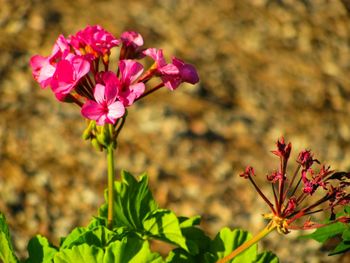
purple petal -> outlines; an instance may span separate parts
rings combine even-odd
[[[162,76],[161,78],[164,84],[167,88],[171,90],[175,90],[182,82],[182,80],[180,76],[176,75],[175,76],[169,75],[165,75],[167,76]]]
[[[192,84],[196,84],[199,80],[199,78],[196,70],[195,67],[189,64],[185,64],[181,71],[181,76],[183,81]]]

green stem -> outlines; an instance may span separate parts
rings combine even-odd
[[[107,160],[108,180],[108,218],[107,216],[108,222],[108,228],[111,229],[112,229],[113,225],[113,199],[114,199],[113,195],[114,191],[113,192],[114,174],[115,176],[114,169],[114,150],[112,146],[111,145],[107,147]]]
[[[235,257],[251,246],[256,243],[267,235],[274,230],[277,226],[272,220],[271,220],[265,228],[255,236],[251,239],[241,245],[228,255],[221,259],[216,262],[217,263],[224,263],[228,262]]]

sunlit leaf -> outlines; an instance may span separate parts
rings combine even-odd
[[[28,245],[28,249],[29,257],[26,261],[26,263],[48,263],[52,262],[53,256],[57,253],[57,249],[49,243],[47,239],[46,238],[39,235],[37,235],[29,241]]]

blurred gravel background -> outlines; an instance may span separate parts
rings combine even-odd
[[[186,86],[172,93],[164,89],[138,103],[130,109],[127,123],[120,137],[120,146],[117,153],[117,168],[128,170],[135,174],[148,171],[155,196],[161,206],[173,209],[179,214],[190,216],[199,214],[203,216],[203,226],[212,236],[223,226],[242,227],[256,234],[264,225],[261,215],[268,210],[248,183],[237,176],[247,164],[253,165],[263,181],[266,173],[277,166],[277,160],[270,153],[277,138],[283,135],[294,144],[293,159],[301,148],[311,148],[319,159],[340,170],[350,170],[350,44],[350,14],[345,7],[350,7],[347,0],[216,0],[134,0],[130,1],[82,0],[41,1],[37,0],[0,0],[0,210],[6,214],[19,256],[24,256],[28,239],[38,233],[48,236],[54,244],[75,226],[86,224],[102,202],[106,176],[104,156],[94,151],[90,145],[80,139],[85,123],[74,105],[57,103],[49,90],[42,91],[33,80],[27,63],[33,54],[48,55],[58,34],[71,35],[88,25],[99,24],[117,36],[125,30],[134,30],[143,34],[147,47],[163,48],[166,56],[175,55],[195,65],[198,69],[201,81],[196,87]],[[278,255],[283,263],[316,262],[348,262],[349,258],[329,257],[315,241],[297,241],[298,233],[294,232],[284,237],[274,233],[262,243],[262,247],[270,249]]]

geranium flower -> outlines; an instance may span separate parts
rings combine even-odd
[[[185,63],[181,60],[175,57],[172,59],[172,63],[167,64],[164,57],[161,49],[158,50],[154,48],[149,48],[144,51],[145,55],[149,56],[155,60],[155,65],[154,67],[156,71],[158,76],[160,76],[164,84],[167,88],[171,90],[175,90],[181,83],[186,82],[192,84],[196,84],[199,80],[199,78],[196,69],[192,65]]]
[[[87,118],[91,120],[95,120],[98,125],[103,125],[107,123],[114,124],[116,120],[123,116],[125,112],[125,108],[121,102],[117,100],[118,82],[116,76],[111,72],[107,72],[103,78],[104,80],[104,84],[96,84],[94,91],[94,100],[88,100],[83,106],[81,110],[82,115]]]
[[[132,31],[127,31],[122,33],[120,39],[122,43],[122,47],[120,53],[120,60],[127,59],[135,59],[135,58],[139,59],[144,57],[145,56],[142,52],[141,46],[145,43],[144,42],[142,37],[139,33]]]
[[[129,47],[130,46],[134,47],[135,49],[142,46],[144,43],[142,36],[138,33],[133,31],[127,31],[122,33],[120,38],[123,44],[124,45]]]
[[[103,56],[110,53],[111,48],[119,45],[120,41],[117,39],[110,33],[98,25],[93,26],[88,26],[84,29],[78,32],[74,35],[70,37],[70,42],[77,54],[84,55],[87,53],[92,55],[96,58],[99,56]]]
[[[153,66],[157,72],[159,76],[171,75],[175,75],[179,73],[179,72],[178,68],[174,65],[170,63],[171,64],[166,63],[166,61],[164,57],[162,49],[150,48],[147,49],[143,51],[143,53],[148,56],[152,58],[155,62],[155,65]]]
[[[89,72],[90,68],[90,63],[82,57],[77,55],[69,54],[66,58],[62,60],[57,63],[56,69],[51,82],[51,87],[55,95],[58,100],[63,101],[67,94],[69,94],[76,86],[81,79],[83,77]]]
[[[45,57],[40,55],[33,56],[30,60],[30,65],[32,68],[32,73],[35,80],[39,83],[42,88],[45,88],[51,85],[51,81],[53,76],[55,72],[57,63],[61,60],[63,56],[68,55],[70,48],[68,41],[61,34],[56,41],[50,56]]]
[[[137,83],[136,80],[139,78],[143,71],[143,65],[133,60],[121,60],[119,63],[119,69],[121,77],[118,89],[118,99],[122,102],[124,106],[128,106],[132,105],[134,101],[142,95],[145,90],[145,84],[141,82]]]
[[[165,86],[171,90],[175,90],[180,84],[184,82],[192,84],[196,84],[199,80],[199,78],[196,69],[191,64],[187,64],[185,63],[181,60],[176,57],[172,59],[172,65],[173,65],[178,69],[178,73],[176,74],[166,74],[162,76],[161,77],[163,81]]]

